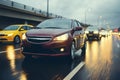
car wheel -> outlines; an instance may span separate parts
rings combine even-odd
[[[71,57],[70,55],[71,60],[74,60],[76,56],[75,53],[75,43],[73,41],[72,43],[70,51],[70,53]]]
[[[99,37],[99,40],[101,40],[101,37]]]
[[[86,49],[87,45],[85,41],[83,48],[82,46],[82,54],[80,55],[85,56],[86,52]]]
[[[15,36],[14,41],[15,45],[16,44],[20,43],[20,37],[19,36]]]
[[[101,37],[97,37],[98,42],[100,39],[101,41]]]

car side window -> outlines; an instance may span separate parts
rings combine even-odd
[[[73,23],[73,28],[78,26],[77,22],[75,20]]]
[[[77,22],[79,27],[81,27],[81,26],[80,22]]]
[[[28,31],[29,30],[32,28],[30,26],[26,26]]]
[[[23,28],[25,30],[27,30],[27,27],[25,26],[20,27]]]
[[[73,21],[72,26],[72,28],[79,26],[78,25],[76,21]]]
[[[25,30],[30,30],[31,29],[30,26],[23,26],[21,27]]]

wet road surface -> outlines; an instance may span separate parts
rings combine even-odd
[[[120,80],[120,75],[119,77],[120,71],[120,38],[117,36],[112,36],[114,37],[102,38],[103,39],[99,42],[96,41],[88,42],[87,47],[87,53],[85,59],[85,65],[82,70],[81,70],[71,79],[74,80]]]
[[[4,43],[5,44],[0,44],[0,80],[63,80],[71,72],[80,64],[83,62],[85,63],[71,79],[72,80],[120,80],[120,75],[119,77],[120,71],[120,38],[117,36],[110,36],[105,38],[103,37],[100,42],[95,40],[93,41],[87,41],[87,46],[86,55],[84,56],[79,57],[79,59],[74,61],[70,61],[65,58],[67,57],[47,58],[32,59],[27,59],[21,54],[20,47],[19,45],[8,44]]]

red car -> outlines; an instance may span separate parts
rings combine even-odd
[[[25,38],[22,42],[22,51],[23,55],[27,56],[25,57],[38,56],[69,56],[70,59],[75,59],[77,55],[76,51],[80,49],[85,53],[81,53],[84,54],[85,54],[86,46],[86,41],[83,27],[81,26],[79,21],[75,20],[59,18],[55,19],[57,18],[53,19],[49,19],[44,21],[37,25],[37,29],[33,29],[28,31],[23,37]]]

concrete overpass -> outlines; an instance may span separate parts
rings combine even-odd
[[[33,7],[26,5],[15,2],[8,0],[0,0],[0,29],[2,29],[7,26],[13,24],[22,24],[26,23],[31,24],[35,26],[42,21],[46,19],[60,17],[60,18],[63,16],[54,15],[56,14],[49,13],[49,17],[47,17],[47,12],[43,11],[39,9],[37,9]]]

